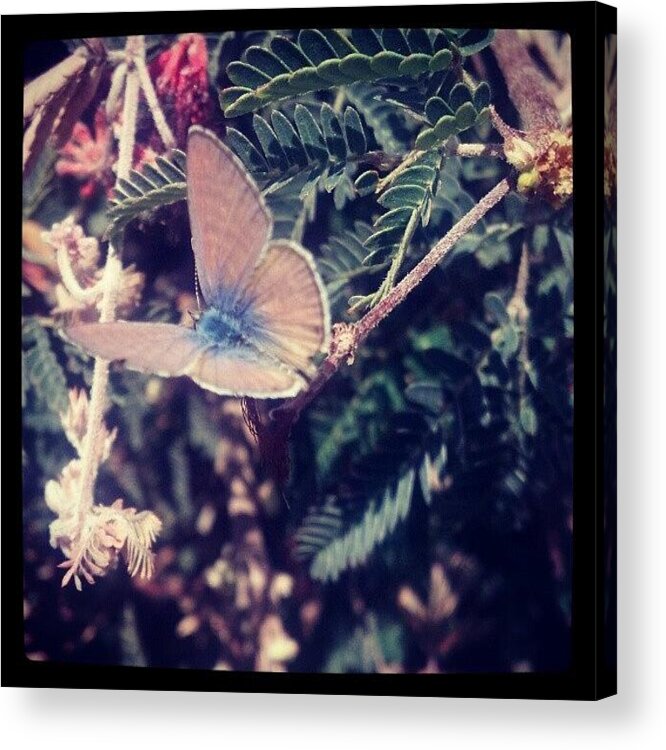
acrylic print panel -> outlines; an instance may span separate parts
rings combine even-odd
[[[604,664],[610,675],[617,670],[617,498],[617,425],[616,421],[617,405],[617,53],[617,34],[606,34],[604,52],[604,258],[604,430],[606,450],[604,468],[604,610]]]
[[[547,30],[402,28],[302,29],[194,32],[38,42],[26,46],[23,223],[24,652],[31,661],[252,672],[349,673],[562,673],[570,667],[573,397],[572,87],[569,35]]]

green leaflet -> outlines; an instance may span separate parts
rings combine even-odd
[[[376,546],[394,531],[399,521],[403,521],[409,513],[415,480],[415,470],[409,467],[397,481],[387,486],[383,495],[377,500],[372,501],[359,523],[350,528],[343,536],[334,538],[314,556],[311,566],[311,574],[313,578],[325,581],[337,579],[342,571],[363,564],[368,558]]]
[[[68,402],[67,381],[64,371],[52,347],[49,333],[42,326],[36,318],[28,318],[23,322],[22,337],[24,348],[22,353],[23,359],[23,383],[24,393],[31,387],[35,390],[39,397],[55,414],[59,415],[66,410]]]
[[[364,155],[367,149],[367,138],[359,113],[349,105],[340,115],[327,103],[320,106],[318,119],[305,105],[297,104],[290,119],[280,111],[272,111],[270,122],[255,113],[252,121],[253,129],[259,143],[258,147],[236,128],[227,128],[227,141],[259,183],[268,186],[268,194],[291,184],[300,184],[300,196],[304,200],[313,195],[316,188],[321,187],[334,195],[336,206],[341,207],[355,192],[351,177],[357,170],[357,157]]]
[[[449,69],[456,60],[479,51],[490,43],[493,33],[484,30],[480,35],[473,31],[460,35],[439,29],[409,29],[355,29],[345,33],[335,30],[303,29],[295,41],[279,35],[272,38],[267,48],[249,47],[243,61],[230,63],[227,73],[234,86],[220,91],[220,103],[226,117],[236,117],[288,98],[335,86],[365,81],[369,82],[392,76],[412,78]]]
[[[144,164],[140,171],[133,170],[126,181],[121,179],[115,189],[113,198],[108,212],[109,222],[105,234],[108,239],[117,234],[140,214],[182,200],[186,199],[185,155],[182,151],[174,150],[169,160],[158,155],[154,164]]]

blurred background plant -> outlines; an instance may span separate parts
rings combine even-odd
[[[24,517],[26,654],[35,659],[216,669],[381,672],[513,671],[563,669],[568,665],[571,586],[573,372],[573,275],[570,65],[568,39],[556,33],[446,29],[308,29],[40,42],[27,51],[24,156],[23,298]],[[314,253],[330,297],[333,320],[354,338],[327,378],[295,408],[285,403],[288,467],[275,454],[262,405],[217,397],[184,379],[163,380],[96,363],[58,334],[63,323],[109,313],[123,317],[176,322],[195,309],[193,264],[185,202],[186,166],[182,150],[190,124],[213,128],[234,149],[262,189],[275,216],[275,236],[296,238]],[[72,514],[84,493],[78,471],[88,477],[84,515]],[[406,280],[409,287],[402,303],[385,316]],[[364,321],[374,315],[380,324],[358,336]],[[72,577],[82,589],[60,587]],[[122,559],[130,572],[113,571]]]

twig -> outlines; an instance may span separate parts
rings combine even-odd
[[[332,108],[336,113],[341,114],[346,97],[346,91],[344,86],[342,86],[338,89]]]
[[[134,61],[143,93],[152,115],[154,123],[157,129],[163,143],[166,148],[173,148],[176,144],[176,140],[167,122],[159,102],[151,79],[146,65],[144,56],[140,55],[135,57]]]
[[[117,166],[117,179],[128,179],[132,166],[138,105],[139,87],[139,79],[136,70],[130,70],[127,75],[123,111],[122,131],[119,140],[119,156]]]
[[[99,457],[95,449],[98,435],[101,429],[106,405],[106,394],[108,382],[109,361],[95,357],[87,427],[81,469],[81,490],[78,514],[81,529],[87,514],[94,504],[94,487],[99,466]],[[122,128],[119,139],[119,157],[117,167],[117,180],[128,178],[131,168],[135,137],[139,90],[139,81],[136,71],[132,70],[127,73],[123,113]],[[115,316],[115,309],[122,266],[116,254],[114,247],[110,244],[102,279],[103,291],[100,308],[100,322],[111,322]],[[125,46],[128,52],[136,48],[137,42],[136,38],[129,37]]]
[[[456,143],[454,139],[449,139],[442,148],[443,153],[448,157],[472,158],[485,156],[496,158],[504,158],[504,152],[502,144],[490,143],[491,144]],[[390,172],[377,183],[375,193],[381,193],[404,171],[410,167],[422,156],[427,152],[423,150],[415,149],[408,153],[404,159]]]
[[[521,341],[518,359],[520,368],[518,388],[521,400],[525,392],[526,376],[529,365],[529,346],[528,335],[529,309],[526,302],[527,289],[529,284],[530,266],[529,248],[527,241],[523,241],[519,266],[514,292],[507,306],[507,312],[516,322],[520,329]]]
[[[387,273],[382,283],[370,302],[370,306],[376,305],[381,299],[386,297],[394,287],[396,278],[399,270],[403,262],[411,241],[419,223],[420,211],[418,208],[413,210],[409,220],[397,251],[394,255]]]
[[[126,60],[123,59],[115,68],[112,75],[109,91],[106,99],[105,108],[107,119],[110,123],[116,115],[121,94],[125,85],[128,66]]]
[[[445,152],[447,156],[456,156],[466,158],[484,157],[484,156],[496,158],[505,158],[504,151],[502,144],[491,143],[487,144],[460,143],[451,148],[445,146]]]
[[[527,130],[554,130],[560,127],[560,118],[558,110],[545,84],[543,77],[530,56],[525,45],[516,31],[511,29],[498,29],[491,46],[504,76],[511,99],[521,117],[523,127]]]
[[[286,437],[303,409],[319,394],[327,382],[344,363],[351,364],[357,349],[365,340],[372,330],[398,306],[438,264],[457,242],[462,237],[512,190],[509,180],[504,178],[488,193],[461,219],[448,232],[412,270],[406,275],[382,301],[355,324],[337,324],[334,328],[329,354],[319,367],[308,388],[290,401],[272,411],[273,429]]]
[[[82,302],[86,302],[99,296],[103,293],[104,285],[102,279],[92,286],[84,288],[80,285],[70,263],[68,251],[66,247],[59,247],[56,252],[56,260],[58,269],[63,283],[68,292],[77,300]]]

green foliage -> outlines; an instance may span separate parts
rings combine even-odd
[[[383,150],[392,154],[401,152],[405,144],[411,141],[414,128],[413,124],[405,115],[404,111],[385,99],[385,90],[379,85],[365,83],[361,82],[344,87],[346,97],[359,112],[371,130],[376,141]]]
[[[292,121],[278,110],[272,111],[270,124],[257,114],[253,117],[253,129],[260,146],[256,147],[243,133],[233,128],[227,130],[227,141],[260,185],[270,185],[267,195],[286,188],[299,186],[299,198],[307,202],[319,185],[334,195],[336,208],[342,208],[346,200],[354,194],[351,177],[356,170],[359,159],[367,151],[367,139],[359,114],[349,105],[341,115],[326,103],[321,106],[318,120],[304,105],[296,104]]]
[[[127,180],[121,179],[115,189],[112,204],[108,211],[110,222],[105,233],[107,237],[115,236],[140,214],[185,199],[186,195],[185,155],[182,151],[174,150],[169,159],[158,156],[154,164],[148,163],[144,164],[140,171],[132,170]]]
[[[360,522],[353,525],[344,535],[331,539],[325,547],[316,553],[310,569],[313,578],[323,580],[336,580],[342,571],[365,563],[374,548],[384,540],[386,536],[394,531],[399,521],[403,521],[409,513],[414,486],[415,470],[411,467],[394,483],[386,487],[384,494],[378,498],[372,498]]]
[[[346,229],[338,235],[333,235],[322,247],[318,263],[319,270],[325,282],[333,317],[342,318],[347,307],[347,300],[352,294],[352,290],[360,277],[372,276],[389,266],[387,262],[372,264],[363,263],[367,253],[365,242],[373,233],[372,228],[364,222],[357,221],[352,228]]]
[[[439,475],[445,463],[445,452],[438,448],[441,424],[438,419],[408,411],[403,393],[386,373],[378,372],[363,382],[343,413],[335,420],[326,424],[326,431],[319,437],[316,459],[319,474],[334,483],[340,469],[351,460],[351,467],[344,471],[354,480],[349,480],[342,495],[330,495],[322,507],[310,509],[297,535],[297,550],[300,558],[311,558],[311,576],[323,580],[336,580],[342,571],[364,564],[376,547],[389,537],[409,514],[417,480],[426,503],[432,502],[428,478],[433,471]],[[381,423],[380,416],[387,413],[391,415],[388,425]],[[315,414],[311,419],[321,424],[324,416]],[[433,460],[432,452],[439,449],[439,456]]]
[[[284,36],[271,37],[268,47],[248,47],[242,61],[231,63],[227,68],[227,74],[234,85],[220,92],[220,102],[226,117],[235,117],[299,95],[363,81],[369,82],[387,78],[400,77],[416,78],[424,74],[435,73],[459,65],[462,58],[478,51],[491,42],[491,32],[444,29],[410,29],[405,32],[400,29],[353,29],[347,34],[331,29],[303,29],[295,42]]]
[[[375,673],[387,664],[398,664],[403,662],[405,647],[405,635],[404,628],[400,622],[387,617],[370,614],[364,623],[355,627],[350,631],[344,630],[336,636],[336,644],[324,666],[324,671],[332,673]]]
[[[437,95],[430,97],[425,103],[424,111],[428,126],[421,131],[416,140],[416,147],[424,149],[432,148],[445,142],[452,136],[460,134],[476,125],[480,125],[489,119],[490,88],[484,81],[474,88],[462,80],[445,91],[446,85],[441,88]]]
[[[433,198],[438,189],[439,175],[442,159],[440,154],[434,151],[423,155],[407,168],[401,171],[378,198],[378,203],[387,210],[376,219],[373,232],[363,243],[368,252],[363,261],[364,265],[376,264],[388,258],[390,262],[388,273],[378,290],[371,295],[353,297],[349,302],[353,309],[375,305],[383,299],[395,285],[398,273],[408,251],[415,232],[420,224],[424,226],[429,223]]]
[[[54,413],[58,415],[66,410],[68,401],[66,375],[54,351],[51,336],[35,317],[26,319],[23,323],[22,332],[23,349],[22,353],[23,367],[23,402],[25,407],[25,400],[28,389],[33,389],[41,401]]]

